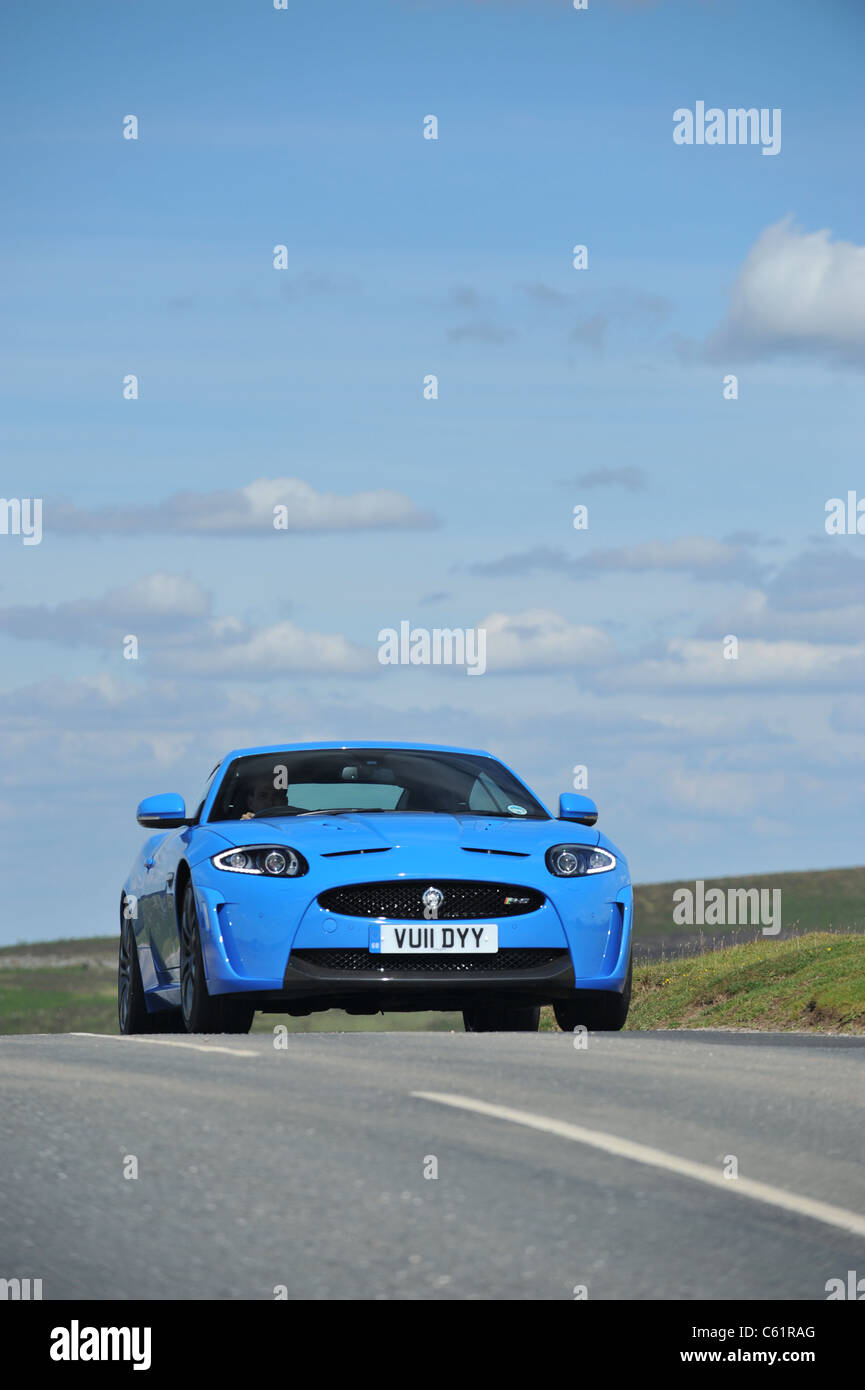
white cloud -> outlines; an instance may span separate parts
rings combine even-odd
[[[732,289],[726,317],[706,346],[710,358],[729,360],[731,355],[754,356],[786,351],[802,351],[854,358],[865,354],[865,247],[842,241],[831,242],[829,229],[808,233],[798,230],[790,216],[766,229],[749,252]]]
[[[655,541],[622,548],[593,552],[590,558],[592,566],[611,570],[632,571],[674,571],[690,573],[696,578],[741,578],[746,571],[753,572],[754,562],[741,545],[730,544],[709,537],[695,535],[679,537],[671,541]]]
[[[190,576],[158,571],[107,594],[103,604],[103,610],[125,618],[129,613],[158,617],[204,618],[210,611],[210,595]]]
[[[487,669],[492,672],[557,670],[566,669],[578,674],[582,667],[597,665],[613,659],[616,651],[611,640],[597,628],[586,625],[573,624],[559,614],[548,610],[535,609],[516,614],[492,613],[477,625],[486,631]]]
[[[122,636],[158,630],[164,641],[206,621],[211,609],[210,595],[191,576],[156,572],[126,586],[111,590],[99,597],[66,601],[55,605],[15,605],[0,609],[0,630],[19,638],[55,641],[66,645],[119,643]]]
[[[300,477],[260,478],[236,490],[224,490],[207,493],[180,492],[153,506],[115,506],[87,509],[60,502],[45,502],[44,527],[67,534],[90,533],[167,533],[225,535],[253,535],[280,534],[274,527],[274,506],[286,507],[284,530],[292,532],[314,532],[427,527],[437,524],[432,516],[419,510],[408,496],[385,488],[346,494],[320,492]]]
[[[120,662],[122,638],[130,634],[144,638],[141,652],[151,673],[160,676],[216,676],[221,682],[264,679],[291,673],[345,675],[374,674],[379,668],[373,648],[360,647],[339,633],[307,632],[287,620],[256,628],[233,615],[211,615],[211,595],[190,578],[159,572],[95,598],[80,599],[53,606],[21,605],[0,610],[0,630],[17,637],[114,649]],[[113,692],[106,684],[95,691],[102,699]],[[122,700],[122,686],[113,691]]]
[[[759,579],[764,568],[743,543],[735,541],[721,541],[707,536],[693,535],[603,550],[595,549],[580,557],[562,550],[540,545],[532,549],[503,556],[495,560],[478,562],[468,567],[470,573],[493,578],[516,577],[539,571],[553,571],[581,581],[600,572],[676,572],[709,582],[733,581],[742,583]]]
[[[222,680],[255,680],[293,674],[372,675],[380,669],[374,651],[354,644],[341,634],[308,633],[287,620],[242,636],[221,629],[219,636],[210,634],[203,643],[164,651],[155,658],[156,669],[177,674],[218,677]]]
[[[813,546],[783,565],[762,587],[747,590],[739,602],[701,623],[697,635],[707,638],[722,629],[743,636],[753,636],[768,639],[790,639],[818,643],[860,643],[865,641],[865,561],[851,548],[837,545],[833,539]]]
[[[865,602],[832,608],[803,610],[785,609],[776,603],[773,595],[759,590],[749,590],[741,603],[699,626],[700,636],[707,636],[709,632],[717,632],[720,625],[739,636],[758,636],[762,638],[799,640],[820,644],[825,642],[858,644],[865,640]]]
[[[756,639],[746,639],[740,642],[738,659],[724,659],[722,634],[715,641],[678,638],[668,641],[661,655],[618,667],[613,675],[605,674],[602,681],[606,687],[622,690],[716,691],[768,688],[789,694],[792,689],[828,687],[832,688],[860,681],[865,667],[865,646],[789,641],[770,642]]]

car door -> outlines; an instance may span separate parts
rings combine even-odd
[[[143,904],[155,968],[165,983],[174,982],[179,975],[179,940],[175,907],[175,889],[177,869],[188,842],[189,828],[183,828],[168,833],[148,851],[144,861],[147,887],[146,900]]]
[[[155,962],[162,973],[171,983],[179,983],[180,945],[176,905],[176,879],[179,863],[186,854],[219,765],[210,774],[195,812],[195,824],[167,834],[150,855],[151,864],[148,872],[151,884],[150,905],[150,932]]]

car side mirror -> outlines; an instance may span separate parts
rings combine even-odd
[[[170,829],[193,823],[187,818],[184,798],[177,794],[169,793],[152,796],[144,799],[137,808],[137,821],[143,828]]]
[[[571,821],[588,826],[593,826],[598,818],[598,809],[594,801],[587,797],[580,794],[570,793],[562,793],[559,798],[559,820]]]

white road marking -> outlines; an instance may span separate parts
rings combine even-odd
[[[200,1044],[178,1039],[166,1039],[135,1035],[108,1035],[85,1032],[71,1032],[69,1036],[97,1038],[124,1043],[142,1043],[150,1045],[176,1047],[186,1050],[196,1050],[208,1053],[220,1053],[236,1057],[254,1057],[259,1055],[256,1051],[230,1048],[214,1044]]]
[[[414,1091],[410,1095],[432,1102],[507,1121],[587,1145],[604,1152],[699,1181],[732,1194],[750,1198],[861,1236],[865,1236],[865,1216],[824,1202],[795,1194],[765,1183],[742,1177],[730,1180],[713,1168],[652,1147],[563,1121],[454,1094]]]

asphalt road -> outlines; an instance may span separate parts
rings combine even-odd
[[[0,1277],[42,1278],[44,1298],[273,1299],[279,1287],[292,1299],[569,1299],[584,1285],[589,1299],[826,1299],[825,1281],[865,1269],[865,1039],[704,1033],[591,1035],[582,1051],[568,1034],[290,1034],[281,1050],[267,1036],[155,1039],[54,1035],[0,1038]],[[723,1178],[727,1156],[736,1156],[739,1178]]]

